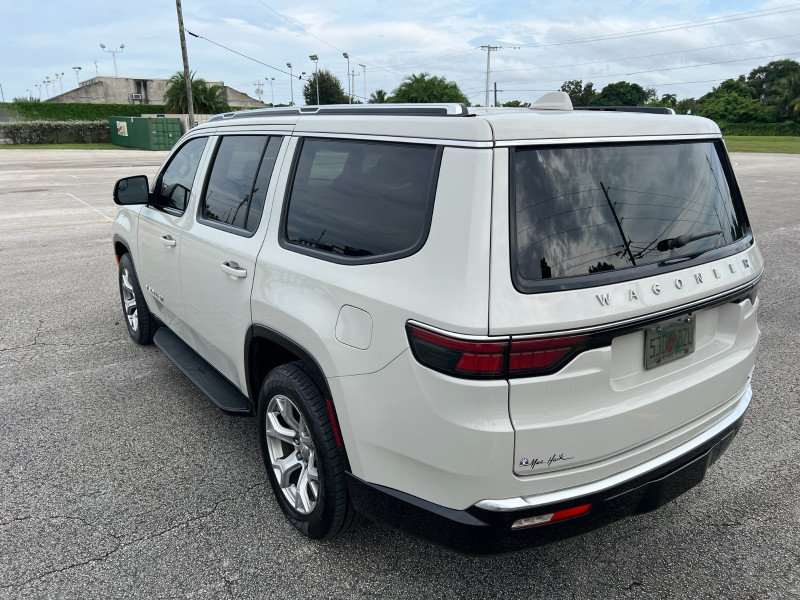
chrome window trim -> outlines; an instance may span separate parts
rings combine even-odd
[[[494,143],[496,147],[532,146],[551,145],[589,144],[610,143],[639,142],[690,141],[714,140],[722,139],[722,134],[704,133],[696,134],[668,135],[633,136],[564,138],[550,138],[515,140],[498,140]]]
[[[717,435],[736,422],[745,412],[749,406],[752,398],[752,389],[749,376],[745,390],[732,413],[698,436],[661,455],[629,469],[594,482],[558,491],[535,495],[512,498],[483,500],[476,503],[475,507],[495,512],[511,512],[583,497],[608,489],[654,470],[692,451]]]
[[[514,340],[521,340],[586,333],[611,329],[615,329],[622,326],[634,325],[640,322],[647,321],[673,313],[681,313],[690,311],[696,307],[718,301],[723,301],[728,296],[733,297],[750,287],[757,285],[764,273],[764,268],[752,279],[735,287],[716,294],[683,304],[638,316],[582,328],[554,331],[550,331],[516,336],[512,336]]]
[[[493,148],[495,144],[491,141],[473,141],[410,137],[379,135],[339,133],[300,131],[295,130],[292,135],[296,137],[308,137],[340,139],[402,143],[423,144],[450,147],[479,148]]]

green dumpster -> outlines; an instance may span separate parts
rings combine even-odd
[[[175,118],[113,117],[109,117],[109,123],[112,143],[117,145],[152,150],[170,150],[181,136],[181,124],[179,119]]]

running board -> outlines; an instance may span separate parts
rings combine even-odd
[[[167,327],[161,326],[154,335],[153,342],[171,361],[175,363],[190,380],[224,412],[237,414],[249,414],[251,410],[251,401],[223,376],[203,359]]]

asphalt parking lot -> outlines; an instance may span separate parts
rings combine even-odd
[[[138,347],[129,340],[122,317],[109,229],[117,210],[109,196],[115,179],[144,172],[152,177],[165,154],[140,151],[0,150],[0,563],[0,597],[123,598],[211,597],[340,598],[777,598],[800,597],[800,334],[800,155],[737,154],[731,155],[767,269],[760,288],[761,352],[753,384],[755,398],[739,436],[700,486],[654,513],[634,517],[582,537],[515,554],[484,558],[460,556],[370,523],[348,535],[322,544],[301,538],[283,518],[266,481],[253,419],[226,416],[213,406],[156,347]]]

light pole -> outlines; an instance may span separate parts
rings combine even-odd
[[[366,65],[362,64],[359,63],[359,65],[362,69],[363,80],[364,90],[364,103],[368,102],[367,101],[366,92]]]
[[[262,99],[261,101],[263,90],[261,86],[261,83],[262,82],[258,81],[253,84],[256,88],[255,93],[258,97],[260,103],[262,103]]]
[[[63,77],[64,73],[62,72],[61,74],[57,73],[55,74],[55,78],[59,83],[60,93],[63,93]],[[54,92],[55,90],[55,83],[54,85]]]
[[[351,82],[349,76],[348,78],[348,103],[352,103],[352,87]],[[348,75],[350,74],[349,57],[348,53],[347,52],[343,52],[343,57],[346,58],[347,62],[347,71]]]
[[[290,93],[291,95],[290,106],[294,106],[293,93],[293,81],[292,68],[292,64],[287,62],[286,64],[290,71]]]
[[[350,81],[351,89],[355,89],[355,82],[354,78],[355,76],[359,76],[361,74],[356,73],[355,69],[353,69],[350,74]]]
[[[71,68],[74,70],[76,77],[76,82],[79,87],[80,80],[79,82],[79,72],[80,72],[82,68],[79,66],[75,66]]]
[[[31,100],[33,99],[32,95],[32,91],[30,89],[26,89],[26,92],[27,90],[29,96],[29,100]]]
[[[99,76],[99,70],[97,61],[95,59],[94,64],[96,71],[96,76]]]
[[[45,84],[46,90],[46,97],[50,97],[49,82],[50,84],[49,76],[46,76],[44,82],[43,80],[43,84]]]
[[[115,77],[118,77],[117,67],[116,60],[116,54],[121,53],[124,49],[124,44],[120,44],[119,50],[106,49],[105,45],[102,43],[99,45],[104,52],[111,53],[113,58],[115,70]]]
[[[274,107],[274,86],[273,86],[275,79],[276,78],[272,77],[268,79],[270,84],[271,90],[271,107],[275,108]]]
[[[316,88],[317,102],[317,106],[319,106],[319,91],[318,68],[318,55],[314,54],[309,55],[309,59],[315,62],[315,76]]]
[[[41,84],[34,84],[37,89],[38,93],[38,97],[41,102]]]

